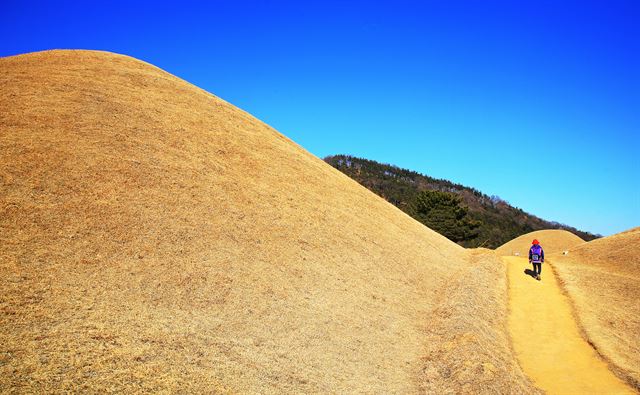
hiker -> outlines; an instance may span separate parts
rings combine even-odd
[[[540,275],[541,275],[542,264],[544,261],[544,252],[538,240],[534,239],[531,247],[529,251],[529,263],[533,264],[534,271],[537,281],[541,279]]]

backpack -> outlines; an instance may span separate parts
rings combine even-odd
[[[530,250],[530,253],[531,261],[536,263],[540,263],[541,259],[542,249],[540,245],[533,245]]]

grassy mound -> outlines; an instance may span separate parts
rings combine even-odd
[[[557,254],[551,257],[550,261],[560,277],[569,295],[573,301],[582,327],[586,335],[599,352],[615,366],[618,374],[640,390],[640,344],[637,337],[640,332],[640,257],[638,253],[640,246],[640,228],[635,228],[628,231],[579,245],[570,250],[568,255]]]
[[[71,391],[300,392],[369,392],[410,393],[422,388],[473,392],[512,389],[516,392],[531,390],[514,361],[505,333],[504,267],[491,259],[483,266],[467,251],[425,227],[247,113],[149,64],[124,56],[92,51],[52,51],[0,59],[0,389],[30,392]],[[463,282],[463,275],[473,269],[485,281]],[[464,343],[464,356],[450,347]]]
[[[495,250],[497,253],[504,256],[518,254],[521,256],[526,257],[534,239],[538,240],[543,248],[546,255],[567,250],[585,242],[581,238],[565,230],[542,230],[528,233],[520,236],[504,244]]]

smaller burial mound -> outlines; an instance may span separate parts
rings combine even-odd
[[[546,254],[565,251],[585,242],[581,238],[570,232],[563,230],[541,230],[528,233],[520,236],[512,240],[497,248],[496,251],[500,256],[515,255],[526,256],[533,240],[535,239],[539,240]]]

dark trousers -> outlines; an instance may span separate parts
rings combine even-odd
[[[533,262],[534,272],[539,275],[541,274],[542,264],[543,263],[537,262],[539,263]]]

